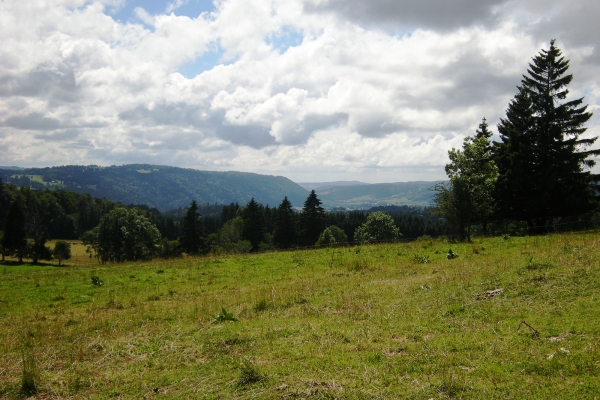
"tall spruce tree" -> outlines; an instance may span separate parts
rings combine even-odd
[[[299,217],[300,229],[300,234],[303,245],[314,245],[317,241],[321,233],[326,228],[326,218],[324,209],[321,206],[322,202],[317,197],[315,190],[312,190],[306,200]]]
[[[204,253],[208,250],[207,248],[203,222],[199,213],[198,212],[198,206],[194,199],[188,208],[184,217],[180,222],[179,233],[179,241],[184,252],[191,255],[195,255]]]
[[[587,150],[598,138],[580,138],[586,129],[584,125],[592,116],[583,103],[583,98],[567,100],[568,86],[573,78],[573,74],[566,74],[569,65],[552,39],[549,50],[542,50],[532,61],[518,88],[518,93],[509,104],[506,116],[498,126],[501,142],[494,142],[493,158],[498,168],[499,176],[496,187],[496,196],[499,216],[508,219],[526,221],[533,232],[543,232],[552,218],[583,214],[596,207],[599,176],[589,171],[596,163],[588,157],[600,155],[600,150]]]
[[[293,211],[291,202],[288,199],[286,195],[281,204],[277,207],[276,211],[273,236],[273,243],[279,248],[289,248],[295,244],[297,239],[297,225],[295,212]]]
[[[7,255],[16,254],[20,263],[22,262],[27,243],[26,236],[26,218],[22,198],[18,197],[13,200],[10,206],[7,213],[4,226],[3,250]]]
[[[244,240],[248,240],[252,246],[251,251],[258,251],[260,243],[264,240],[265,224],[263,214],[263,207],[256,202],[253,197],[248,204],[242,209],[241,216],[243,220],[243,225],[242,236]]]

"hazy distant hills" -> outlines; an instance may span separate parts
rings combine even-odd
[[[66,166],[42,168],[0,168],[0,175],[5,183],[10,182],[20,186],[30,186],[35,189],[64,189],[127,204],[145,204],[163,211],[188,206],[192,199],[202,204],[206,203],[228,204],[235,201],[244,206],[253,196],[260,203],[274,207],[280,204],[285,195],[295,207],[301,208],[310,190],[315,189],[325,208],[341,207],[353,209],[365,209],[380,205],[396,205],[427,206],[433,203],[433,193],[430,189],[438,182],[408,182],[371,184],[355,181],[322,182],[297,184],[285,177],[236,172],[203,171],[174,167],[143,164],[132,164],[120,166],[101,167],[97,166]]]
[[[344,207],[354,209],[368,208],[379,205],[399,205],[422,206],[429,206],[433,204],[433,197],[434,193],[431,189],[439,182],[432,182],[418,181],[416,182],[382,183],[376,184],[362,184],[346,186],[331,186],[322,188],[317,191],[319,198],[323,201],[323,205],[327,207]]]
[[[293,204],[303,204],[309,192],[287,178],[280,176],[272,176],[249,173],[204,171],[165,166],[141,164],[104,167],[92,166],[65,166],[45,168],[28,168],[21,170],[0,170],[4,182],[10,181],[20,186],[30,185],[35,188],[60,188],[80,193],[88,193],[92,196],[128,204],[145,204],[163,211],[188,206],[193,199],[200,203],[211,203],[228,204],[233,201],[244,205],[253,197],[263,205],[278,206],[286,195]]]
[[[317,193],[323,190],[328,190],[335,187],[339,187],[361,185],[368,185],[368,183],[357,181],[335,181],[331,182],[299,182],[298,184],[309,191],[314,189]]]

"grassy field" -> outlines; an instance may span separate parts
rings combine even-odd
[[[589,232],[538,237],[476,239],[473,243],[457,244],[425,239],[413,243],[273,253],[246,256],[186,259],[122,265],[0,266],[0,398],[23,398],[23,381],[37,388],[37,398],[174,398],[229,399],[292,398],[329,399],[441,399],[446,398],[469,399],[600,399],[600,233]],[[449,248],[459,257],[447,259]],[[99,278],[103,285],[92,285],[93,277]]]

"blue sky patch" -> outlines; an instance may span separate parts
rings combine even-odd
[[[233,60],[223,63],[222,58],[224,51],[219,47],[206,52],[191,62],[184,64],[178,68],[178,72],[188,79],[192,79],[203,72],[208,71],[219,65],[228,65],[233,63],[237,60]]]
[[[117,7],[107,7],[107,14],[113,17],[113,19],[122,23],[135,22],[140,22],[135,14],[134,10],[139,7],[144,9],[147,12],[152,15],[171,14],[166,12],[170,4],[177,4],[177,0],[168,1],[160,0],[126,0],[123,6]],[[182,16],[187,16],[191,18],[197,18],[203,12],[211,12],[215,10],[212,0],[183,0],[181,6],[172,11],[175,15]]]
[[[274,34],[266,40],[266,43],[270,45],[277,50],[282,54],[284,53],[291,47],[299,46],[302,42],[304,38],[301,32],[294,29],[288,26],[284,26],[281,30]]]

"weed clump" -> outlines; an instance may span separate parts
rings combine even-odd
[[[426,255],[421,255],[417,253],[414,253],[413,260],[414,263],[417,264],[428,264],[430,261],[428,256]]]
[[[238,321],[237,319],[233,317],[233,313],[230,313],[225,310],[226,309],[222,307],[222,309],[220,313],[213,316],[212,315],[213,319],[212,324],[217,324],[228,321],[233,322]]]
[[[348,266],[348,270],[354,272],[359,272],[369,268],[369,264],[366,258],[362,257],[360,257],[352,260]]]
[[[269,304],[267,300],[265,298],[261,298],[261,299],[257,301],[257,303],[253,306],[253,310],[256,312],[261,312],[266,310],[269,308]]]
[[[33,339],[34,335],[32,331],[28,331],[22,346],[22,351],[21,351],[23,367],[22,372],[21,389],[21,393],[26,396],[29,396],[37,393],[37,388],[35,383],[36,373],[35,359],[33,353]]]
[[[452,249],[449,249],[446,255],[446,258],[449,260],[454,259],[459,257],[458,254],[453,252]]]
[[[237,385],[241,387],[252,384],[262,381],[266,379],[266,375],[262,374],[257,367],[251,364],[248,360],[243,360],[245,361],[240,362],[240,375],[237,381]]]
[[[97,276],[92,276],[91,279],[92,284],[95,286],[101,286],[105,283]]]

